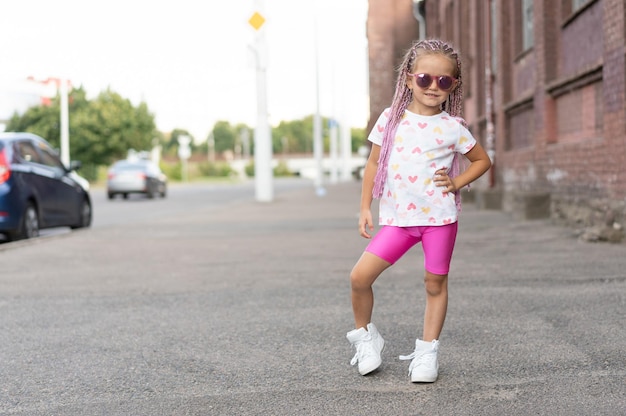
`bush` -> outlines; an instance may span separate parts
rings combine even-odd
[[[236,173],[235,172],[228,163],[222,162],[210,162],[202,162],[198,164],[198,170],[201,176],[216,177],[228,177]]]
[[[181,161],[176,163],[160,163],[160,167],[163,172],[168,178],[169,180],[176,181],[182,181],[182,165]]]
[[[98,166],[92,163],[88,163],[82,165],[77,171],[78,174],[86,179],[90,182],[96,182],[99,178],[99,171]]]
[[[249,177],[254,177],[255,170],[253,161],[249,161],[251,162],[245,166],[245,174]]]
[[[294,172],[290,171],[285,161],[280,161],[277,165],[273,170],[273,175],[276,177],[294,176]],[[245,172],[248,177],[255,177],[255,169],[254,162],[252,161],[247,165],[245,167]]]
[[[285,161],[280,161],[277,166],[273,169],[274,176],[278,177],[283,176],[294,176],[293,172],[290,171]]]

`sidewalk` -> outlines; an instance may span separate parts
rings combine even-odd
[[[252,199],[211,207],[198,204],[177,217],[150,217],[127,228],[105,227],[67,235],[55,244],[42,243],[2,253],[4,270],[25,270],[19,277],[0,276],[5,287],[0,297],[2,345],[0,349],[0,414],[5,415],[342,415],[626,415],[626,333],[623,326],[626,308],[626,248],[622,245],[580,243],[568,229],[552,226],[546,221],[513,221],[501,211],[479,211],[465,203],[449,281],[450,301],[447,319],[440,341],[440,376],[435,384],[410,384],[407,363],[397,357],[412,352],[415,337],[421,334],[424,304],[422,254],[419,246],[384,273],[375,285],[376,302],[373,319],[386,341],[382,369],[364,378],[349,363],[354,353],[344,335],[353,328],[349,281],[350,270],[366,245],[356,229],[361,185],[352,182],[328,186],[326,197],[317,197],[312,186],[279,193],[271,203],[259,203]],[[68,266],[56,269],[49,266],[55,259]]]
[[[374,414],[397,415],[429,414],[448,415],[605,415],[626,414],[626,334],[623,328],[626,306],[625,246],[580,243],[569,229],[551,226],[547,220],[516,222],[500,211],[477,211],[472,204],[465,204],[450,277],[450,303],[446,325],[441,337],[440,378],[434,385],[414,385],[408,381],[408,363],[397,360],[398,355],[412,352],[415,335],[419,336],[424,305],[422,255],[418,246],[381,277],[375,284],[376,302],[373,319],[387,341],[381,371],[363,378],[348,364],[352,354],[344,334],[352,328],[348,274],[367,242],[358,235],[357,224],[360,189],[357,183],[329,186],[326,197],[316,197],[312,189],[288,194],[267,205],[237,206],[215,219],[246,234],[235,239],[250,267],[240,265],[233,271],[232,280],[251,291],[249,302],[240,304],[251,321],[233,337],[247,339],[240,351],[223,354],[234,360],[243,355],[249,359],[242,384],[210,400],[217,414],[226,414],[235,407],[238,414]]]

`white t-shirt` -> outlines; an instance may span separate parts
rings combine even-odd
[[[393,147],[389,155],[388,170],[383,192],[380,200],[379,225],[407,226],[432,226],[449,224],[457,221],[458,217],[454,193],[444,192],[441,187],[435,186],[434,179],[436,171],[443,168],[451,169],[455,152],[465,154],[475,146],[476,141],[468,129],[461,124],[461,119],[451,116],[445,112],[432,116],[422,116],[406,110],[396,132]],[[369,142],[382,146],[383,132],[388,120],[389,107],[379,117],[368,138]]]

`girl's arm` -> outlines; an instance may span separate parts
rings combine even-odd
[[[380,151],[380,146],[378,145],[372,144],[371,150],[365,166],[362,183],[362,187],[359,220],[359,231],[361,236],[365,238],[372,238],[370,233],[374,228],[371,211],[371,204],[373,200],[372,191],[373,193],[374,182],[378,166],[378,162]]]
[[[449,177],[445,169],[438,170],[434,179],[436,186],[445,187],[447,192],[454,192],[473,182],[485,173],[491,166],[491,161],[484,149],[478,142],[465,156],[471,163],[465,171],[453,178]]]

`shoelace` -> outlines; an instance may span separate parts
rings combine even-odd
[[[409,375],[411,375],[413,369],[423,364],[431,365],[432,361],[435,359],[435,355],[430,352],[432,351],[420,350],[415,349],[410,355],[403,355],[399,356],[399,360],[413,360],[409,367]]]
[[[357,364],[359,360],[362,360],[365,356],[374,354],[372,342],[360,342],[355,345],[356,352],[350,363],[352,365]]]

